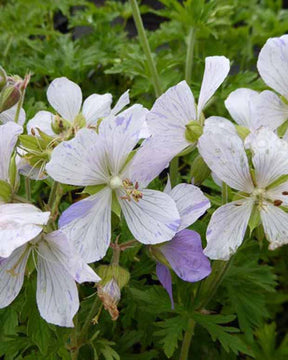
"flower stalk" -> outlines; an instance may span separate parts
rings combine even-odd
[[[136,26],[140,42],[146,57],[147,62],[151,77],[151,79],[154,89],[156,97],[160,96],[162,92],[160,82],[159,76],[157,70],[152,54],[150,47],[145,31],[140,12],[137,0],[130,0],[130,4],[132,9],[133,18]]]

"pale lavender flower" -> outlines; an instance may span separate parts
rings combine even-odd
[[[38,238],[15,249],[9,257],[5,258],[0,258],[0,309],[8,306],[18,295],[23,285],[25,270],[28,259],[31,253],[38,256],[37,264],[35,264],[37,272],[37,291],[36,295],[37,303],[40,314],[47,322],[66,327],[73,327],[73,318],[79,307],[79,301],[77,288],[75,281],[81,283],[86,281],[93,282],[98,282],[100,279],[96,274],[81,258],[61,231],[55,231],[48,234],[42,234]]]
[[[200,235],[196,232],[185,228],[192,224],[210,207],[210,203],[199,188],[193,185],[187,184],[180,184],[172,189],[169,180],[165,189],[165,191],[173,198],[180,214],[181,222],[177,233],[170,241],[157,246],[157,250],[161,252],[165,259],[164,263],[157,262],[156,271],[158,277],[161,283],[168,293],[171,299],[172,309],[174,306],[172,287],[172,281],[169,266],[183,281],[194,282],[201,280],[209,275],[211,271],[210,263],[206,256],[204,255]]]
[[[267,239],[270,243],[269,249],[274,249],[288,242],[288,215],[279,205],[287,206],[288,182],[275,183],[281,177],[288,174],[288,144],[267,128],[262,127],[249,135],[245,141],[245,145],[252,153],[252,161],[255,171],[255,178],[253,182],[250,172],[249,165],[243,142],[237,134],[234,125],[226,119],[218,117],[212,117],[206,120],[203,134],[198,141],[199,152],[212,171],[224,182],[232,188],[240,191],[239,199],[218,208],[213,214],[207,229],[207,246],[203,252],[211,259],[217,259],[228,260],[241,244],[243,240],[252,211],[258,211],[262,222]]]
[[[85,126],[90,127],[94,127],[98,125],[99,120],[118,113],[130,102],[129,97],[129,91],[126,91],[120,98],[115,106],[111,109],[112,99],[112,95],[108,93],[106,94],[92,94],[84,101],[82,107],[82,92],[79,86],[65,77],[61,77],[52,81],[47,90],[47,97],[50,104],[61,117],[63,120],[68,122],[72,126],[84,122]],[[27,123],[27,130],[30,135],[31,133],[31,129],[37,130],[38,128],[45,133],[53,137],[57,136],[53,128],[53,123],[56,115],[48,111],[40,111]]]
[[[157,158],[154,159],[154,173],[152,169],[146,176],[146,182],[148,183],[159,174],[159,168],[163,170],[176,155],[187,149],[193,144],[186,136],[187,127],[192,122],[196,122],[201,126],[204,120],[202,112],[208,102],[225,79],[229,71],[230,67],[229,60],[223,56],[214,56],[205,58],[205,68],[199,97],[197,106],[193,95],[187,83],[183,81],[170,88],[156,100],[151,110],[147,116],[147,123],[152,137],[146,140],[139,152],[139,157],[142,163],[146,163],[149,167],[150,159],[150,154],[157,154]],[[152,149],[147,152],[146,148]]]
[[[62,143],[53,151],[51,159],[46,168],[49,175],[56,180],[63,183],[79,186],[86,186],[101,185],[102,189],[93,195],[74,204],[63,213],[59,222],[60,226],[86,261],[91,262],[98,260],[105,256],[110,243],[111,233],[111,219],[112,197],[119,204],[130,230],[136,239],[145,244],[157,244],[171,239],[178,229],[180,221],[178,211],[174,202],[170,196],[159,191],[145,189],[142,185],[142,173],[146,175],[153,167],[154,157],[151,158],[150,166],[144,166],[138,159],[138,152],[131,158],[131,153],[138,141],[145,117],[146,110],[139,105],[135,105],[130,110],[116,117],[112,117],[101,123],[98,134],[92,130],[84,129],[79,131],[74,139]]]

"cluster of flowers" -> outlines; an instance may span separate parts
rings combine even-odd
[[[171,269],[183,280],[193,282],[201,280],[211,273],[209,258],[228,260],[241,244],[249,222],[253,221],[255,227],[262,223],[271,250],[288,242],[288,215],[285,208],[288,204],[288,150],[287,135],[284,124],[288,117],[288,35],[268,40],[259,55],[258,70],[265,83],[281,96],[271,91],[258,92],[242,88],[231,93],[224,104],[237,124],[223,118],[215,116],[205,119],[203,109],[228,74],[230,67],[228,59],[222,56],[207,57],[205,61],[205,70],[197,105],[187,82],[182,81],[158,98],[150,111],[137,104],[122,110],[130,102],[127,91],[111,109],[112,96],[93,94],[82,103],[82,92],[78,85],[65,78],[55,79],[48,88],[47,98],[55,113],[40,111],[26,124],[27,135],[22,135],[25,112],[21,110],[22,120],[15,123],[15,106],[1,113],[0,140],[1,163],[0,168],[0,194],[3,201],[0,206],[0,308],[9,305],[19,293],[22,286],[28,258],[31,254],[38,274],[37,283],[37,302],[41,316],[49,322],[63,326],[73,326],[73,317],[80,306],[75,282],[98,282],[101,278],[87,265],[105,257],[111,241],[111,211],[123,217],[136,240],[150,247],[151,253],[157,262],[156,271],[158,278],[169,294],[173,305]],[[210,202],[198,187],[191,184],[179,184],[172,189],[169,180],[163,192],[146,188],[175,156],[196,148],[210,169],[216,182],[226,184],[235,190],[234,200],[218,208],[212,215],[206,234],[207,246],[203,251],[199,233],[186,229],[210,208]],[[29,203],[17,203],[18,173],[34,179],[52,178],[56,182],[84,188],[85,198],[75,203],[62,213],[58,223],[59,229],[55,231],[49,211],[44,212]],[[120,295],[117,284],[110,282],[105,289],[116,292],[119,301]]]

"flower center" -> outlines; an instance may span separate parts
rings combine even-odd
[[[117,189],[123,186],[122,181],[122,179],[118,176],[113,176],[110,180],[110,184],[109,184],[112,189]]]
[[[263,206],[263,202],[265,195],[265,189],[260,188],[256,188],[252,193],[252,196],[256,204],[261,208]]]

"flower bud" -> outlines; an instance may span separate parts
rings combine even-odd
[[[9,86],[4,87],[1,92],[0,95],[0,112],[2,112],[9,109],[13,106],[20,100],[21,94],[18,88],[14,86],[10,85],[7,85]]]
[[[113,278],[117,281],[117,283],[121,289],[126,285],[128,284],[130,277],[130,275],[128,271],[120,266],[115,264],[110,264],[112,265],[100,265],[97,269],[97,273],[101,278],[102,279],[100,283],[103,286]]]
[[[71,123],[66,120],[65,120],[58,115],[56,115],[53,122],[52,121],[51,126],[55,134],[60,134],[66,132],[70,129],[71,129]]]
[[[203,132],[203,128],[199,123],[198,121],[192,121],[187,124],[186,125],[185,137],[189,142],[193,143],[197,141],[202,134]]]
[[[113,321],[117,320],[119,313],[117,306],[118,302],[120,301],[121,295],[120,287],[119,287],[117,282],[114,277],[111,280],[107,282],[104,286],[99,285],[98,288],[98,296],[102,302],[104,307],[104,309],[108,311]]]
[[[7,81],[7,76],[5,71],[0,65],[0,90],[6,85]]]
[[[192,163],[191,168],[191,176],[193,184],[200,184],[209,176],[211,171],[200,155],[198,155],[194,160]]]

